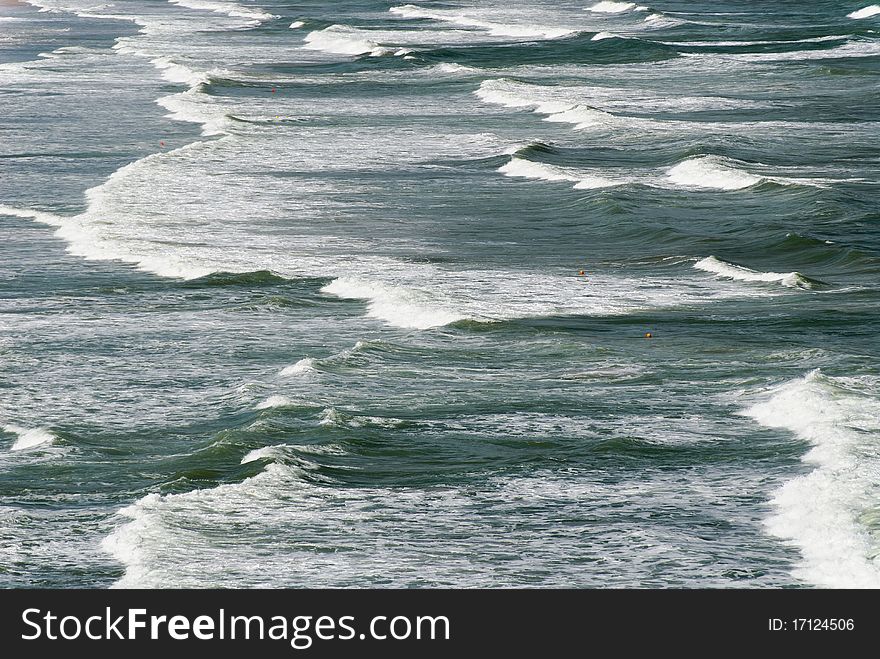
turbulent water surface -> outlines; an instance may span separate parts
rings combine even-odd
[[[0,586],[282,587],[880,587],[880,291],[880,110],[880,6],[857,2],[664,1],[653,4],[560,0],[425,1],[29,0],[0,6]]]

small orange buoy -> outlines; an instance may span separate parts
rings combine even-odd
[[[646,332],[645,334],[645,338],[652,338],[652,333],[650,332]]]

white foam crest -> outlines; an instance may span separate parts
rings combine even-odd
[[[323,409],[320,415],[319,425],[324,426],[341,426],[344,422],[344,416],[333,407]]]
[[[663,14],[655,12],[645,17],[644,22],[649,24],[649,27],[653,28],[674,27],[687,23],[687,21],[682,20],[670,17]]]
[[[313,372],[317,369],[315,368],[316,360],[313,358],[307,357],[302,359],[301,359],[294,364],[286,367],[281,370],[280,375],[284,376],[301,375]]]
[[[301,20],[298,20],[293,22],[289,25],[289,29],[298,29],[304,27],[305,23]]]
[[[766,427],[786,429],[813,445],[802,461],[815,466],[813,471],[788,482],[774,494],[772,501],[777,513],[765,522],[773,535],[792,541],[800,548],[803,558],[793,575],[818,586],[836,588],[880,588],[880,535],[876,526],[877,503],[880,498],[880,475],[876,447],[880,432],[880,405],[876,381],[866,384],[849,378],[826,377],[817,370],[772,390],[768,399],[747,409],[744,413]]]
[[[743,281],[778,282],[786,286],[794,288],[812,288],[810,281],[798,272],[781,273],[756,271],[743,266],[728,262],[711,255],[694,263],[694,268],[715,274],[726,278]]]
[[[853,19],[862,19],[871,17],[880,14],[880,5],[873,4],[847,14],[847,17]]]
[[[385,47],[365,37],[361,31],[357,31],[342,25],[332,25],[321,30],[313,31],[306,35],[304,48],[323,51],[328,53],[354,56],[367,54],[378,56],[395,53],[397,49]]]
[[[13,425],[4,425],[3,430],[8,433],[13,433],[17,435],[17,439],[10,450],[13,451],[19,451],[29,449],[44,444],[52,444],[56,438],[50,431],[44,428],[34,428],[28,429]]]
[[[455,63],[447,63],[443,62],[433,67],[430,70],[442,73],[455,74],[460,73],[462,74],[479,73],[479,69]]]
[[[590,127],[606,125],[609,121],[613,119],[613,115],[587,106],[577,104],[564,107],[560,104],[551,104],[546,103],[538,105],[534,112],[548,114],[544,121],[573,124],[575,130],[582,130]]]
[[[257,405],[256,409],[260,410],[291,406],[294,404],[294,400],[284,395],[272,395]]]
[[[425,290],[410,288],[349,277],[339,277],[323,287],[322,291],[342,298],[368,300],[368,315],[382,320],[396,326],[406,328],[425,329],[444,325],[466,318],[446,306]]]
[[[228,2],[213,0],[167,0],[172,4],[192,9],[204,10],[216,13],[226,14],[231,17],[240,18],[245,18],[260,22],[264,22],[272,20],[276,17],[274,15],[256,8],[247,7],[233,2]]]
[[[531,161],[517,157],[512,157],[509,162],[496,170],[508,177],[517,177],[550,181],[569,181],[575,183],[574,188],[579,189],[590,189],[608,187],[624,184],[624,181],[613,181],[603,177],[571,169]]]
[[[763,182],[763,178],[737,168],[731,159],[710,155],[692,157],[670,168],[667,173],[669,180],[678,185],[689,187],[728,190],[738,190]]]
[[[230,122],[225,110],[212,102],[211,97],[194,88],[186,91],[160,98],[155,102],[170,112],[166,117],[179,121],[202,124],[202,136],[214,136],[224,134]]]
[[[208,74],[195,71],[183,65],[177,63],[166,57],[160,57],[150,60],[155,67],[160,70],[162,76],[168,81],[179,84],[184,84],[192,88],[197,87],[208,82]]]
[[[263,459],[273,460],[280,455],[279,446],[269,446],[253,450],[247,453],[241,460],[240,464],[245,464]]]
[[[590,40],[593,41],[599,41],[614,38],[623,38],[618,35],[611,32],[603,31],[595,34]]]
[[[452,10],[433,10],[425,9],[416,5],[408,4],[388,9],[391,12],[408,19],[428,19],[446,22],[467,27],[474,27],[486,30],[493,36],[529,38],[555,39],[571,35],[576,32],[570,29],[520,24],[499,23],[475,18],[466,14]]]
[[[535,113],[547,115],[545,121],[573,124],[576,130],[613,123],[617,118],[611,114],[555,95],[559,93],[553,89],[502,79],[484,80],[474,94],[484,101],[513,108],[531,108]]]
[[[619,2],[603,0],[588,8],[585,10],[588,11],[598,13],[620,13],[636,9],[636,4],[632,2]]]

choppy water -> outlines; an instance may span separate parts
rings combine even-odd
[[[859,2],[582,2],[549,0],[458,2],[147,0],[35,0],[0,8],[0,586],[273,586],[880,587],[880,368],[878,364],[880,7]]]

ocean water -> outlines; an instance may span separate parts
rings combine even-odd
[[[0,587],[880,587],[880,183],[880,7],[862,2],[658,1],[654,4],[557,0],[423,1],[33,0],[0,3]]]

